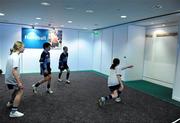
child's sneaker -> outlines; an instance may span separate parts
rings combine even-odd
[[[103,97],[101,97],[98,101],[99,106],[101,106],[105,105],[105,98]]]
[[[13,106],[13,103],[9,102],[6,104],[7,109],[8,108],[9,108]]]
[[[14,112],[11,111],[9,115],[9,117],[20,117],[24,116],[24,114],[18,111],[14,111]]]
[[[70,84],[70,81],[68,80],[65,81],[67,82],[65,83]]]
[[[58,79],[58,82],[62,82],[62,79]]]
[[[118,102],[116,103],[121,102],[121,98],[119,97],[118,96],[115,100],[115,102]]]
[[[47,93],[52,94],[53,92],[50,87],[48,90],[47,88]]]
[[[36,88],[34,83],[32,86],[34,94],[35,93],[36,95],[37,91],[37,86]]]

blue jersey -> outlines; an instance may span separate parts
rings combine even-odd
[[[63,66],[67,65],[68,55],[68,53],[64,53],[64,52],[60,55],[59,62],[59,67],[62,66]]]
[[[50,53],[49,52],[44,50],[41,55],[40,60],[39,59],[41,70],[45,71],[43,70],[51,70],[50,65]]]

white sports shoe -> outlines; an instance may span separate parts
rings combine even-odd
[[[62,82],[62,79],[58,79],[58,82]]]
[[[98,101],[99,106],[102,107],[104,104],[105,106],[105,97],[101,97]]]
[[[50,87],[48,90],[47,88],[47,93],[52,94],[53,92]]]
[[[121,102],[121,98],[119,97],[118,96],[115,100],[115,102]]]
[[[70,84],[70,81],[68,80],[65,81],[67,82],[65,83]]]
[[[24,116],[24,114],[18,111],[13,112],[11,111],[9,115],[9,117],[20,117]]]
[[[36,95],[37,91],[37,86],[36,88],[34,83],[32,86],[34,94],[35,93]]]

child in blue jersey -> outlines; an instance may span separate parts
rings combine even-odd
[[[124,88],[124,86],[121,79],[121,70],[128,69],[126,68],[130,68],[134,67],[131,65],[121,68],[119,67],[120,61],[118,58],[114,58],[113,61],[113,63],[110,68],[110,74],[108,78],[108,86],[111,92],[111,94],[107,96],[103,97],[102,96],[99,100],[99,105],[101,106],[105,104],[105,101],[113,99],[115,99],[116,102],[120,102],[121,100],[120,95]]]
[[[50,87],[51,83],[51,74],[50,59],[50,53],[49,53],[51,45],[48,43],[44,43],[43,46],[44,50],[41,55],[40,60],[39,59],[40,65],[41,75],[45,76],[44,77],[43,79],[39,81],[35,84],[32,85],[33,91],[35,93],[37,93],[37,87],[42,84],[46,82],[47,82],[47,93],[48,93],[52,94],[53,92]]]
[[[63,48],[63,53],[61,53],[59,60],[59,67],[57,67],[61,70],[60,71],[58,78],[59,78],[58,81],[61,82],[62,81],[61,78],[62,73],[65,69],[67,71],[66,78],[66,83],[69,84],[70,84],[69,78],[70,72],[68,64],[67,66],[68,54],[68,49],[65,45]]]

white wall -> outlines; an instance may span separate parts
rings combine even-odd
[[[158,84],[169,87],[172,87],[173,85],[175,74],[176,65],[177,49],[177,36],[170,36],[160,37],[156,37],[156,34],[168,33],[173,32],[177,32],[178,30],[177,26],[173,26],[169,27],[165,27],[159,28],[147,29],[146,35],[147,34],[153,35],[153,37],[146,38],[145,58],[144,63],[144,68],[143,79]]]
[[[78,70],[92,70],[93,64],[93,37],[94,39],[92,32],[91,33],[83,31],[81,31],[79,32],[78,51],[79,55],[78,60]]]
[[[120,59],[121,61],[121,66],[125,66],[131,64],[135,66],[134,68],[130,70],[126,70],[121,73],[125,76],[123,76],[123,79],[127,81],[130,80],[137,80],[142,79],[143,68],[144,52],[145,32],[145,28],[136,26],[121,25],[123,26],[119,26],[112,28],[105,29],[100,31],[101,33],[102,34],[97,37],[95,37],[94,46],[93,68],[96,70],[100,71],[100,72],[108,75],[110,66],[112,63],[112,59],[116,57]]]
[[[93,50],[93,41],[92,32],[90,31],[79,30],[67,29],[62,29],[63,33],[63,46],[68,46],[69,50],[69,56],[68,63],[71,71],[78,70],[88,70],[92,69],[92,64],[93,62],[92,58]],[[1,33],[0,40],[0,59],[1,57],[0,63],[3,70],[5,73],[5,69],[7,58],[9,53],[9,49],[12,48],[13,43],[17,40],[21,40],[21,26],[17,26],[11,25],[0,24],[0,35]],[[35,73],[40,71],[39,65],[39,61],[40,55],[43,50],[44,49],[25,49],[25,50],[21,57],[21,72],[24,73]],[[61,51],[62,53],[62,48],[61,50],[52,50],[50,51],[51,59],[51,63],[52,71],[55,72],[59,71],[58,68],[58,62]]]
[[[175,81],[173,85],[173,93],[172,98],[178,101],[180,101],[180,34],[179,36],[180,32],[180,24],[179,22],[178,31],[178,46],[177,61],[177,65],[176,63],[177,67],[176,68]]]
[[[65,46],[67,46],[69,51],[68,50],[69,54],[68,63],[71,70],[78,70],[78,31],[74,30],[65,29],[64,31],[63,29],[63,41]]]
[[[1,67],[2,63],[2,48],[0,48],[0,69],[2,69],[2,65]],[[3,41],[1,39],[0,42],[0,46],[2,46]],[[3,36],[0,30],[0,37],[2,37]]]
[[[127,71],[125,74],[125,79],[130,81],[131,80],[141,80],[143,75],[143,71],[144,55],[145,38],[145,27],[135,26],[132,25],[128,26],[128,37],[127,52],[126,50],[127,54],[127,64],[129,64],[134,65],[133,69],[129,69],[125,71]]]
[[[120,60],[120,64],[121,66],[125,66],[127,63],[127,59],[125,58],[127,54],[126,52],[127,48],[128,40],[128,27],[127,25],[123,25],[123,26],[114,27],[113,32],[113,47],[112,54],[112,58],[119,58]],[[122,71],[122,79],[125,80],[125,75],[126,71]]]
[[[113,31],[113,48],[112,52],[113,50],[112,56],[113,58],[117,57],[121,59],[123,59],[126,53],[127,44],[128,40],[128,26],[126,25],[122,26],[119,26],[114,28]]]
[[[97,34],[94,34],[94,41],[93,45],[94,43],[93,48],[93,70],[100,72],[101,72],[101,59],[102,47],[102,43],[101,38],[102,40],[102,31],[97,31]]]
[[[0,25],[0,35],[1,33],[0,39],[1,59],[1,66],[4,73],[5,71],[6,63],[7,59],[7,55],[8,56],[10,52],[10,48],[14,47],[13,46],[13,44],[16,40],[20,40],[21,38],[21,34],[20,36],[21,32],[20,33],[21,29],[20,31],[19,26],[14,26],[4,25]]]
[[[109,74],[109,68],[112,62],[112,28],[110,29],[106,29],[102,31],[102,46],[101,61],[101,72],[104,74]]]

